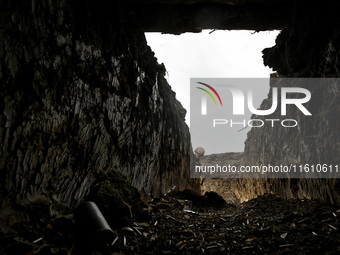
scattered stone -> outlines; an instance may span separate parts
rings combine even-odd
[[[340,217],[329,217],[338,207],[315,200],[308,200],[302,201],[298,199],[285,200],[273,195],[262,196],[234,207],[228,205],[217,208],[213,206],[200,203],[197,201],[204,201],[205,197],[188,191],[182,192],[176,191],[176,194],[167,195],[157,200],[146,202],[155,209],[148,212],[150,221],[140,221],[134,219],[130,224],[120,228],[113,228],[115,237],[112,243],[104,249],[100,250],[88,248],[86,243],[82,245],[82,250],[73,243],[75,233],[72,229],[74,225],[72,218],[64,217],[54,220],[39,228],[33,224],[25,223],[15,225],[11,229],[0,226],[0,254],[87,254],[92,255],[111,254],[236,254],[252,253],[259,254],[282,254],[286,253],[303,254],[309,253],[318,254],[339,254],[339,244],[340,234],[337,230],[340,226]],[[188,202],[188,193],[195,201],[183,203],[183,195]],[[189,213],[185,210],[199,213],[195,214]]]

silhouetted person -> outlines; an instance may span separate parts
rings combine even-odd
[[[194,152],[195,156],[195,167],[198,166],[202,166],[201,159],[204,156],[205,152],[204,148],[200,147],[197,147]],[[201,178],[200,176],[201,181],[200,185],[202,185],[205,179],[205,178],[201,176]]]

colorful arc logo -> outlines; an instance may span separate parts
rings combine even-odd
[[[201,113],[202,115],[206,115],[207,113],[207,101],[206,96],[202,96],[201,107]],[[222,102],[220,97],[216,90],[211,86],[207,84],[201,82],[197,82],[197,83],[207,87],[208,88],[216,95],[219,100],[221,106],[222,106]],[[206,89],[205,88],[197,87],[198,89],[202,90],[208,94],[213,100],[215,104],[216,107],[217,105],[216,101],[212,93]]]
[[[201,82],[197,82],[197,83],[205,86],[211,90],[217,97],[218,98],[221,105],[222,107],[222,102],[220,97],[216,90],[211,86],[207,84]],[[213,100],[215,104],[216,105],[217,105],[216,101],[214,97],[211,92],[210,92],[206,89],[200,87],[196,87],[199,89],[204,91],[208,94],[210,95],[210,96]]]

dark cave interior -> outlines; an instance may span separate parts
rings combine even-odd
[[[166,0],[120,1],[41,1],[21,2],[0,0],[0,80],[2,88],[0,92],[0,188],[1,192],[0,235],[0,253],[5,254],[242,254],[248,253],[337,254],[340,249],[338,231],[340,224],[338,219],[340,199],[339,183],[337,179],[241,179],[210,181],[211,189],[226,194],[232,199],[226,201],[212,190],[202,196],[199,181],[189,177],[191,149],[189,129],[184,121],[185,112],[165,78],[166,67],[158,63],[144,36],[144,32],[151,31],[178,34],[188,32],[199,32],[203,29],[250,29],[258,31],[281,29],[275,46],[263,50],[264,64],[270,66],[282,77],[308,77],[337,78],[339,74],[340,31],[339,2],[329,0],[319,3],[309,1],[237,0],[217,0],[213,1],[193,0],[171,1]],[[340,145],[340,123],[339,119],[340,87],[334,83],[327,86],[312,86],[308,88],[318,99],[313,101],[313,119],[301,122],[301,128],[293,134],[282,130],[271,132],[264,130],[250,130],[242,157],[250,164],[265,162],[287,163],[291,158],[298,158],[303,162],[325,162],[339,165]],[[114,234],[102,236],[89,227],[79,234],[79,223],[73,220],[73,211],[84,201],[95,201]],[[263,107],[270,103],[264,100]]]

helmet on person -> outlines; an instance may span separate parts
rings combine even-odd
[[[197,153],[201,155],[202,156],[204,156],[205,152],[204,148],[200,147],[198,147],[195,149],[195,153]]]

